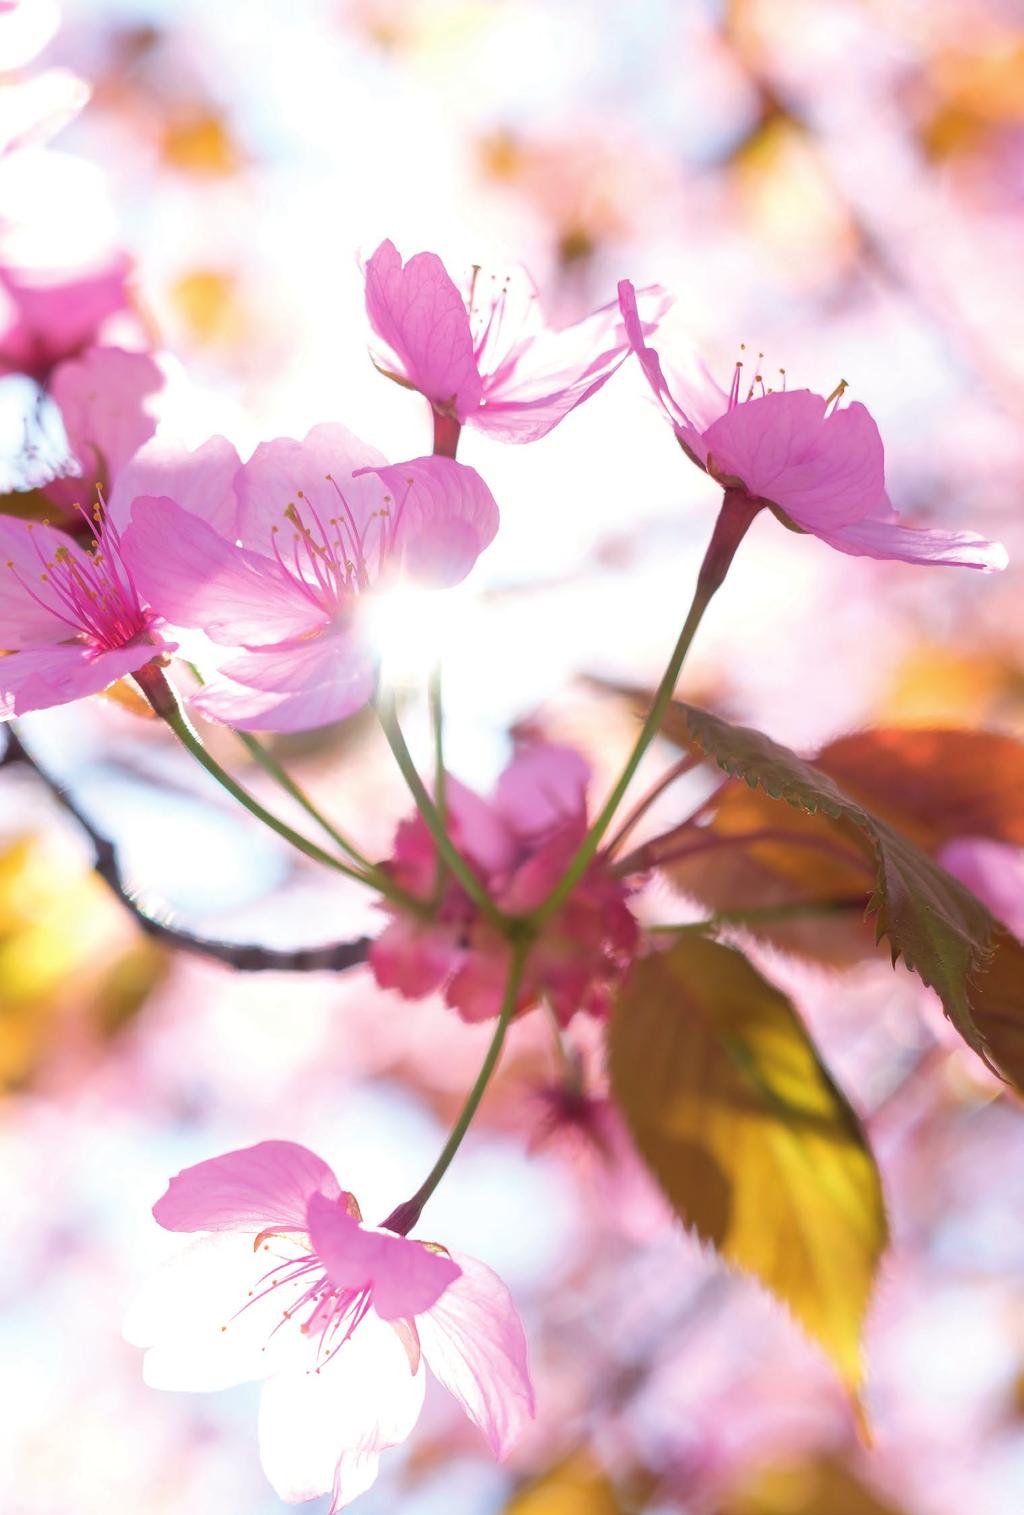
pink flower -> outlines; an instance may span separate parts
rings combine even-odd
[[[366,307],[370,323],[385,348],[375,361],[386,374],[423,393],[437,412],[459,424],[470,424],[504,442],[530,442],[543,436],[605,383],[629,354],[629,343],[614,301],[562,332],[545,327],[533,286],[522,271],[501,279],[476,269],[461,292],[435,253],[419,253],[404,263],[391,241],[384,241],[366,265]],[[659,289],[639,292],[647,307],[645,331],[652,331],[669,303]]]
[[[493,801],[485,801],[450,778],[446,787],[449,830],[453,840],[500,909],[523,915],[540,905],[560,879],[586,832],[588,767],[578,752],[540,743],[522,750],[502,775]],[[370,949],[370,962],[379,985],[416,999],[443,987],[446,1002],[469,1022],[497,1016],[509,968],[509,946],[455,881],[449,879],[428,919],[388,906],[393,919]],[[598,856],[530,950],[518,1008],[523,1011],[545,996],[564,1025],[579,1008],[600,1016],[608,1012],[611,993],[638,947],[638,927],[626,903],[627,891]],[[436,851],[427,827],[418,814],[400,824],[389,869],[397,883],[417,900],[432,901],[437,879]]]
[[[138,389],[153,366],[148,359],[117,353],[116,359],[133,359],[126,368],[116,361],[111,375],[106,353],[99,370],[112,376],[111,390],[90,395],[87,385],[99,352],[68,368],[69,421],[72,441],[79,426],[97,441],[76,443],[89,469],[114,466],[118,472],[106,507],[77,504],[76,513],[92,534],[92,551],[50,526],[0,518],[0,650],[0,720],[92,695],[176,647],[140,586],[139,564],[124,528],[138,496],[172,489],[181,506],[174,527],[180,534],[175,546],[187,564],[189,536],[212,530],[198,515],[233,533],[239,506],[232,485],[240,464],[234,449],[222,438],[213,438],[192,454],[162,439],[152,440],[124,464],[123,454],[146,424]],[[138,502],[142,511],[166,502],[144,498]],[[115,381],[117,373],[126,381],[123,392]]]
[[[41,486],[48,499],[59,506],[92,508],[98,493],[109,495],[118,473],[155,432],[156,421],[152,413],[152,397],[164,388],[164,374],[150,355],[113,348],[92,347],[76,358],[60,364],[53,374],[48,392],[60,411],[69,448],[71,468],[68,473]]]
[[[959,837],[945,845],[938,854],[939,863],[976,894],[1012,933],[1024,940],[1024,853],[1018,848],[984,837]]]
[[[338,424],[316,426],[302,442],[282,438],[262,445],[233,476],[229,501],[220,482],[215,493],[226,516],[217,528],[189,515],[178,496],[136,499],[125,539],[137,579],[150,604],[175,626],[201,628],[214,643],[236,650],[193,703],[208,717],[244,728],[304,731],[353,713],[373,695],[377,662],[361,613],[366,594],[406,578],[437,588],[462,580],[497,531],[498,513],[492,496],[478,473],[449,459],[429,457],[393,465]]]
[[[175,1178],[152,1212],[167,1230],[204,1233],[151,1280],[129,1310],[123,1333],[132,1344],[147,1348],[143,1376],[151,1387],[209,1391],[264,1378],[259,1429],[262,1466],[280,1497],[294,1503],[331,1492],[331,1514],[369,1488],[377,1476],[380,1453],[409,1437],[424,1401],[425,1363],[487,1437],[495,1457],[504,1457],[535,1410],[523,1328],[506,1287],[486,1265],[438,1246],[363,1225],[358,1205],[317,1155],[290,1141],[268,1141],[191,1166]]]
[[[646,343],[632,284],[620,282],[619,299],[629,339],[653,391],[688,456],[727,489],[738,489],[769,506],[784,523],[808,532],[847,554],[925,564],[966,566],[992,571],[1006,567],[1006,549],[973,533],[909,529],[900,525],[885,489],[883,445],[875,422],[863,404],[840,405],[844,384],[827,399],[806,390],[766,391],[759,374],[742,397],[739,364],[728,394],[703,372],[696,380],[667,383],[658,353]]]
[[[96,342],[106,320],[129,306],[126,286],[131,264],[125,256],[119,254],[98,267],[58,273],[0,264],[0,373],[17,372],[26,374],[45,385],[57,364],[79,354],[84,348]]]
[[[90,524],[95,535],[91,552],[79,547],[69,536],[48,526],[0,518],[0,647],[8,652],[0,658],[0,721],[94,694],[176,646],[160,633],[133,576],[130,555],[114,522],[97,508]]]

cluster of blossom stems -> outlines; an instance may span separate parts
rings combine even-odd
[[[468,1131],[513,1018],[543,1006],[562,1029],[579,1013],[604,1018],[634,959],[656,949],[631,906],[647,863],[623,846],[647,803],[620,814],[638,765],[659,729],[698,626],[751,522],[762,511],[846,554],[994,571],[1006,564],[1003,549],[972,534],[902,526],[886,493],[881,437],[865,405],[768,383],[742,362],[722,386],[689,354],[659,349],[658,326],[671,302],[663,290],[620,283],[617,299],[565,330],[548,328],[526,275],[497,278],[476,268],[459,284],[432,252],[404,259],[387,241],[365,263],[365,298],[376,369],[428,402],[433,422],[433,454],[394,463],[333,420],[302,437],[267,440],[245,462],[221,436],[189,452],[158,431],[149,404],[164,380],[153,354],[100,342],[103,325],[126,301],[123,269],[107,270],[84,285],[4,289],[13,312],[0,345],[2,370],[30,375],[63,425],[68,457],[59,477],[42,481],[48,520],[0,520],[0,717],[7,720],[93,695],[127,677],[192,756],[245,808],[304,853],[375,892],[386,920],[368,956],[378,985],[411,999],[438,993],[463,1020],[494,1022],[494,1036],[455,1127],[419,1189],[388,1216],[367,1218],[328,1166],[306,1148],[277,1139],[208,1159],[176,1176],[153,1210],[161,1226],[196,1236],[142,1291],[125,1322],[129,1339],[146,1350],[144,1376],[155,1387],[209,1389],[261,1378],[260,1451],[269,1480],[288,1501],[329,1493],[333,1512],[370,1487],[382,1452],[407,1438],[418,1419],[428,1367],[502,1458],[535,1410],[524,1331],[507,1289],[485,1264],[412,1234]],[[595,814],[588,809],[589,767],[580,752],[538,740],[521,742],[491,796],[475,795],[444,768],[440,682],[430,687],[437,764],[421,775],[405,741],[393,692],[382,682],[368,612],[376,597],[410,584],[441,594],[468,574],[499,531],[499,508],[484,478],[456,458],[464,425],[514,445],[541,439],[627,364],[645,377],[687,460],[720,484],[724,497],[677,641],[624,767]],[[207,749],[192,716],[250,733],[304,732],[342,719],[372,704],[413,800],[387,860],[373,860],[316,809],[252,734],[245,739],[327,833],[321,846],[258,801]]]

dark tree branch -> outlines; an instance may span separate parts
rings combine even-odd
[[[124,876],[114,844],[84,814],[68,791],[42,767],[22,742],[12,723],[6,726],[6,745],[0,760],[0,769],[21,764],[36,776],[64,812],[72,818],[88,838],[94,853],[93,870],[148,937],[180,951],[211,959],[244,972],[283,971],[301,972],[322,971],[342,971],[365,961],[370,943],[368,938],[293,949],[279,949],[259,945],[207,939],[176,925],[145,908],[133,893]]]

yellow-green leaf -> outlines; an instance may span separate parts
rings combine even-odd
[[[613,1014],[608,1038],[613,1090],[641,1154],[680,1217],[731,1262],[759,1277],[827,1351],[847,1384],[855,1389],[862,1380],[861,1327],[887,1231],[880,1181],[858,1119],[830,1077],[790,1002],[736,950],[696,935],[680,937],[671,949],[636,963]]]

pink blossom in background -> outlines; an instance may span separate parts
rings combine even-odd
[[[196,519],[175,496],[135,499],[126,538],[138,579],[150,603],[173,625],[202,629],[218,645],[236,650],[193,703],[209,718],[245,728],[303,731],[335,721],[357,710],[373,695],[378,662],[361,615],[363,596],[408,580],[430,587],[450,586],[465,577],[498,528],[497,506],[478,473],[447,458],[428,457],[394,465],[338,424],[315,427],[302,442],[284,438],[262,444],[234,476],[226,523],[218,529]],[[230,462],[225,452],[212,461],[221,473]],[[120,489],[124,501],[138,479]],[[221,479],[214,498],[225,499]]]
[[[938,853],[938,860],[944,868],[972,890],[1013,933],[1024,940],[1024,853],[1018,848],[984,837],[962,837],[950,842]]]
[[[807,390],[768,390],[758,372],[743,397],[741,364],[737,366],[728,394],[703,369],[695,379],[675,378],[669,386],[658,352],[647,344],[632,283],[621,281],[618,294],[629,339],[653,391],[687,456],[726,488],[738,488],[771,507],[789,525],[812,534],[844,553],[923,564],[963,566],[992,571],[1006,567],[1006,549],[973,533],[907,529],[900,525],[885,488],[883,445],[875,422],[863,404],[840,405],[844,384],[828,400]]]
[[[61,364],[54,372],[49,387],[51,397],[60,409],[74,472],[43,485],[44,492],[53,503],[67,507],[79,505],[91,510],[99,490],[106,496],[124,465],[155,433],[154,399],[164,387],[164,375],[150,354],[94,346],[80,356]]]
[[[129,308],[127,285],[131,267],[128,257],[118,254],[95,268],[59,272],[22,268],[0,262],[0,373],[23,373],[45,385],[55,367],[98,341],[109,318]]]
[[[586,788],[590,770],[581,755],[569,748],[537,743],[520,751],[501,777],[493,800],[484,800],[450,778],[446,790],[449,829],[453,840],[500,909],[522,915],[539,906],[558,883],[587,830]],[[379,985],[416,999],[443,988],[446,1002],[469,1022],[498,1015],[508,973],[510,948],[456,882],[448,878],[436,909],[428,921],[388,905],[392,920],[371,947],[370,962]],[[606,1015],[612,992],[638,946],[638,926],[626,903],[627,889],[598,857],[531,949],[518,1006],[524,1010],[546,996],[563,1025],[580,1009]],[[417,814],[399,825],[392,860],[386,865],[396,882],[416,899],[432,900],[437,879],[436,848],[422,817]]]
[[[375,360],[384,372],[424,394],[436,411],[460,424],[472,425],[501,441],[524,443],[542,438],[578,405],[597,392],[623,362],[631,349],[617,304],[613,302],[565,330],[555,331],[545,325],[534,288],[523,270],[501,277],[475,268],[463,289],[457,288],[437,254],[422,252],[404,262],[391,241],[383,242],[366,264],[366,307],[371,326],[385,347]],[[644,308],[644,331],[652,332],[670,302],[661,290],[647,289],[638,292]]]
[[[123,1328],[128,1341],[147,1349],[143,1376],[152,1387],[211,1391],[249,1380],[265,1380],[260,1411],[260,1453],[265,1472],[281,1497],[293,1503],[330,1492],[333,1513],[370,1487],[377,1475],[380,1453],[408,1438],[420,1414],[425,1386],[424,1362],[486,1436],[496,1457],[504,1457],[535,1410],[523,1328],[506,1287],[484,1263],[362,1223],[358,1204],[316,1155],[291,1141],[268,1141],[197,1164],[175,1177],[153,1213],[167,1230],[204,1233],[148,1282],[130,1309]]]

